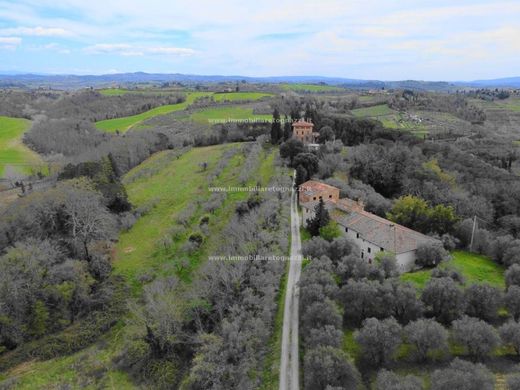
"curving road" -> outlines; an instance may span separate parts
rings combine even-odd
[[[299,347],[298,343],[299,339],[298,329],[299,325],[299,289],[297,285],[300,278],[302,261],[301,243],[299,225],[299,218],[297,206],[297,194],[294,188],[294,178],[293,181],[293,189],[291,195],[291,243],[290,260],[286,290],[281,350],[280,381],[279,390],[299,390]]]

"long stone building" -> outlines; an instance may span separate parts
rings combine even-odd
[[[423,234],[378,216],[366,211],[362,202],[346,198],[340,199],[338,188],[316,181],[311,180],[300,185],[299,200],[302,211],[302,224],[306,225],[306,221],[314,217],[316,204],[322,199],[332,219],[338,223],[343,235],[352,239],[359,246],[362,258],[371,264],[378,252],[387,251],[395,254],[398,266],[399,272],[407,272],[415,268],[416,252],[419,244],[435,241],[434,239]]]

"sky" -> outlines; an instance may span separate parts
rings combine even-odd
[[[415,79],[422,80],[470,80],[520,76],[520,1],[413,0],[255,0],[199,0],[183,1],[169,0],[0,0],[0,72],[28,72],[62,74],[101,74],[133,72],[260,76],[315,75],[364,79],[393,80]]]

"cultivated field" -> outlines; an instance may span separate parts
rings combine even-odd
[[[189,119],[202,123],[210,123],[213,121],[241,120],[249,120],[253,121],[257,120],[262,121],[269,121],[272,119],[272,115],[266,114],[253,114],[253,109],[248,107],[236,106],[225,106],[223,107],[211,107],[196,111],[189,116]]]
[[[100,121],[96,123],[96,127],[101,130],[109,132],[114,132],[116,131],[125,132],[132,127],[145,120],[160,115],[164,115],[173,112],[183,110],[190,104],[192,104],[198,97],[210,95],[208,93],[202,92],[190,92],[184,102],[176,104],[160,106],[140,114],[131,116]]]

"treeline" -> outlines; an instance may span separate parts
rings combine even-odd
[[[110,258],[111,242],[116,236],[119,225],[119,217],[108,209],[111,198],[98,191],[99,183],[83,178],[59,182],[54,188],[30,194],[20,199],[1,211],[0,222],[0,265],[2,269],[0,277],[0,352],[22,346],[28,341],[53,333],[71,325],[95,312],[105,310],[107,315],[112,315],[111,301],[118,288],[115,279],[111,277],[111,267]],[[41,346],[50,358],[53,351],[65,353],[74,350],[74,346],[58,346],[68,340],[52,341]],[[83,335],[84,339],[92,341],[92,332],[97,337],[104,330],[94,327],[100,324],[94,321],[93,329],[80,328],[80,332],[88,332],[89,336]],[[109,327],[114,318],[106,318],[103,327]],[[68,341],[77,345],[84,341],[77,340]]]
[[[50,120],[36,121],[29,132],[25,136],[25,142],[41,154],[64,156],[62,162],[77,163],[91,161],[98,161],[111,155],[118,173],[122,175],[157,151],[176,148],[199,143],[206,143],[211,136],[204,127],[192,122],[171,120],[168,125],[154,126],[149,129],[130,131],[121,135],[102,132],[96,129],[93,124],[87,121],[77,121],[73,119],[63,119],[59,120]]]
[[[405,90],[395,94],[388,100],[388,105],[395,110],[402,111],[409,109],[432,111],[437,111],[449,113],[472,123],[482,123],[486,120],[486,116],[483,110],[473,105],[469,104],[463,95],[457,94],[439,94],[420,92],[409,90]]]
[[[33,119],[40,115],[45,115],[46,118],[55,119],[73,118],[92,122],[138,114],[162,105],[179,103],[185,101],[185,95],[180,93],[155,95],[130,93],[116,96],[107,96],[89,89],[70,92],[63,92],[35,91],[25,92],[6,90],[0,91],[0,115]]]
[[[343,238],[328,242],[320,238],[314,238],[304,244],[304,255],[312,261],[304,268],[300,284],[302,333],[305,349],[304,387],[308,389],[353,388],[361,381],[358,371],[368,387],[373,371],[393,366],[398,348],[404,343],[410,347],[410,359],[420,364],[436,361],[449,362],[451,358],[449,351],[449,342],[462,347],[466,355],[475,361],[489,359],[497,347],[503,345],[519,352],[520,328],[520,305],[519,269],[506,274],[507,290],[502,290],[487,284],[476,284],[460,288],[466,282],[457,271],[448,269],[434,270],[432,277],[420,295],[412,285],[399,280],[394,255],[382,253],[374,264],[369,264],[360,258],[359,249],[347,239]],[[459,388],[476,389],[493,389],[494,377],[484,365],[456,359],[448,367],[434,371],[430,377],[432,389]],[[377,374],[376,389],[423,389],[422,380],[412,376],[400,377],[384,369]],[[341,349],[344,328],[356,330],[353,336],[359,350],[353,366],[353,356],[347,356]],[[508,311],[508,318],[499,317],[499,312],[504,305]],[[510,378],[512,382],[519,380],[517,375]]]

